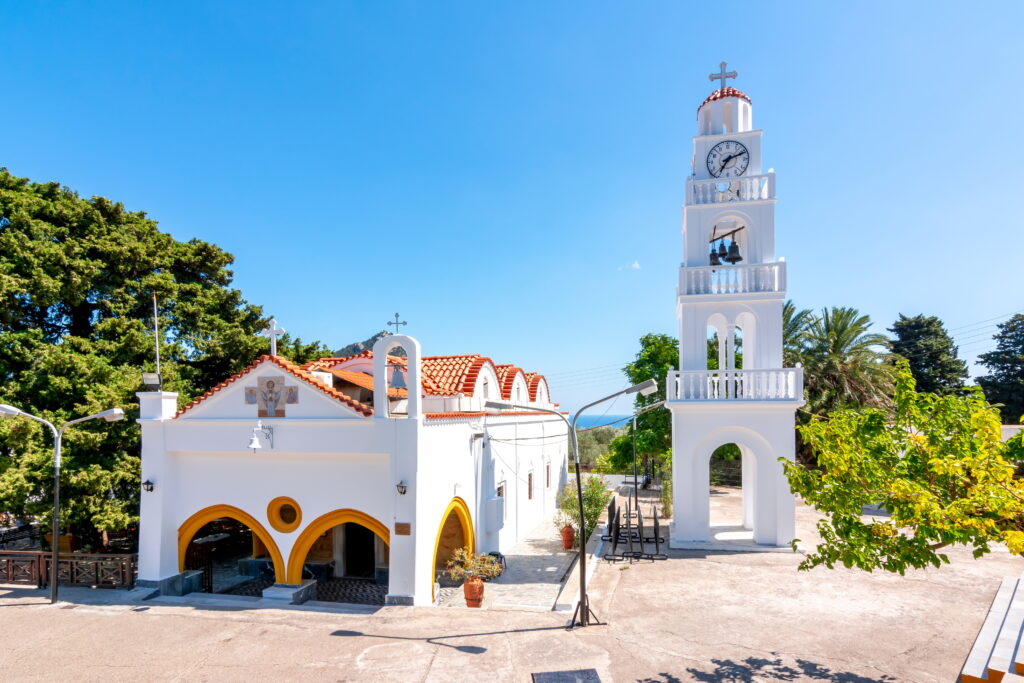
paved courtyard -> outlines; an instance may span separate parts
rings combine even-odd
[[[0,585],[0,609],[5,629],[0,665],[4,680],[179,680],[530,681],[530,673],[593,668],[604,681],[725,681],[800,680],[849,682],[954,680],[1002,577],[1021,574],[1024,563],[1002,551],[977,561],[961,548],[950,551],[952,565],[902,576],[839,570],[796,571],[800,556],[784,553],[742,554],[671,550],[669,561],[599,565],[590,584],[593,610],[608,624],[570,632],[564,631],[565,614],[517,609],[291,607],[256,609],[244,599],[159,599],[141,602],[120,591],[65,590],[67,602],[50,607],[43,591]],[[797,527],[804,540],[813,543],[814,511],[800,507]],[[717,507],[725,514],[740,503],[736,490],[722,489]]]

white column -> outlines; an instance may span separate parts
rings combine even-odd
[[[145,581],[160,581],[179,574],[177,527],[173,503],[177,491],[172,462],[166,451],[166,423],[175,415],[177,408],[177,394],[170,392],[141,392],[136,394],[140,400],[141,452],[141,481],[151,481],[154,488],[152,492],[141,491],[139,535],[138,579]]]
[[[709,455],[696,453],[694,439],[691,435],[701,433],[698,425],[689,426],[690,421],[696,422],[696,416],[688,416],[684,413],[673,410],[673,517],[671,539],[673,545],[692,542],[706,542],[710,540],[709,511]]]
[[[754,503],[756,487],[755,481],[756,459],[747,447],[740,445],[741,455],[741,477],[743,514],[742,523],[745,528],[753,529],[754,521]]]

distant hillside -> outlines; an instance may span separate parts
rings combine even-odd
[[[391,334],[386,331],[381,331],[364,341],[352,343],[333,352],[335,357],[343,357],[358,354],[363,351],[371,349],[376,342],[382,338]],[[391,354],[402,357],[406,356],[406,352],[401,347],[392,350]]]

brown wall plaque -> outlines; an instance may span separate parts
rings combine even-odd
[[[395,522],[395,535],[404,535],[406,536],[411,535],[411,523],[399,523]]]

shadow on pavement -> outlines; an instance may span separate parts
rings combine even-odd
[[[686,671],[692,680],[707,682],[749,682],[765,680],[779,680],[783,681],[810,680],[828,681],[838,683],[890,683],[898,680],[894,677],[884,675],[878,678],[865,676],[847,671],[835,671],[805,659],[795,659],[795,666],[785,664],[781,658],[768,659],[753,657],[749,657],[741,661],[713,659],[714,669],[687,668]],[[661,673],[658,678],[641,679],[641,683],[675,683],[681,680],[669,673]]]
[[[452,639],[480,637],[552,630],[564,630],[564,626],[553,626],[549,627],[539,627],[475,633],[458,634],[429,637],[417,637],[369,634],[358,631],[340,629],[332,632],[330,635],[344,637],[356,637],[377,638],[391,640],[420,641],[444,647],[448,647],[467,654],[482,654],[488,651],[486,647],[470,645],[453,645],[440,641]]]

